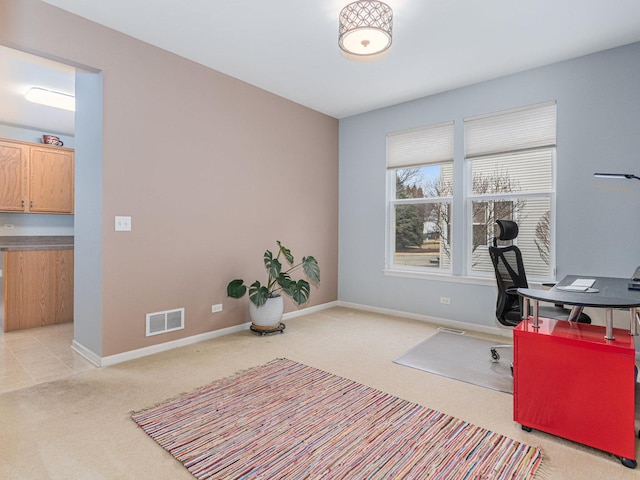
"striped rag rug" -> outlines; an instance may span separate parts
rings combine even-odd
[[[240,374],[224,379],[155,407],[133,413],[132,418],[150,436],[177,459],[198,479],[498,479],[529,479],[534,477],[541,461],[540,450],[455,418],[318,369],[285,359],[278,359]]]

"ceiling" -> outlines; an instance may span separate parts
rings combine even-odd
[[[73,94],[75,89],[75,69],[71,67],[12,49],[0,46],[0,111],[0,122],[11,126],[26,127],[54,134],[65,134],[72,135],[74,131],[74,113],[37,104],[25,100],[24,96],[31,87],[40,87],[68,94]]]
[[[338,13],[350,0],[108,0],[43,0],[49,3],[187,58],[333,117],[340,118],[630,43],[640,41],[640,0],[387,0],[394,13],[394,40],[389,54],[379,61],[368,63],[353,62],[341,56],[337,45]],[[38,69],[23,68],[8,84],[2,77],[0,87],[11,88],[11,82],[48,82],[46,74],[35,80],[27,77]],[[0,91],[0,105],[5,102]]]

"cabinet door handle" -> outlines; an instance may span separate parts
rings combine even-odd
[[[23,209],[25,205],[25,201],[23,199],[21,202],[21,206]]]
[[[33,208],[33,202],[31,199],[30,204],[30,208]]]

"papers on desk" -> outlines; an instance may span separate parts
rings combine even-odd
[[[589,291],[595,282],[595,279],[576,279],[571,285],[559,287],[557,288],[566,291],[585,292]]]

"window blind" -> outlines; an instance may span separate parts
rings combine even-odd
[[[480,116],[465,118],[464,123],[465,129],[465,158],[471,158],[499,153],[505,153],[535,148],[556,146],[556,101],[535,105]]]
[[[454,129],[454,123],[450,121],[401,132],[387,134],[387,168],[397,168],[453,161]]]

